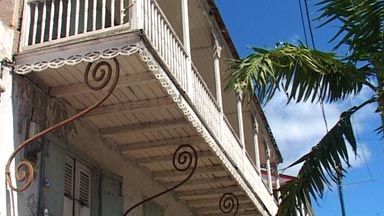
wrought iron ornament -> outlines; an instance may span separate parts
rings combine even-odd
[[[236,195],[232,193],[226,193],[222,195],[219,202],[219,208],[221,212],[227,215],[231,214],[234,216],[237,214],[239,207],[239,203],[238,199]]]
[[[44,130],[29,138],[20,144],[18,146],[8,159],[5,170],[7,185],[13,190],[19,192],[25,191],[31,184],[34,178],[34,169],[33,165],[30,161],[24,160],[17,164],[16,169],[15,178],[17,182],[23,184],[20,186],[15,186],[12,181],[10,169],[11,163],[17,154],[25,147],[33,141],[56,129],[68,124],[90,112],[101,104],[111,95],[115,88],[117,84],[119,77],[120,70],[118,61],[113,57],[114,67],[107,61],[102,61],[93,66],[93,63],[88,63],[86,70],[84,74],[84,81],[88,88],[95,91],[101,90],[108,86],[108,90],[106,95],[101,99],[91,106],[87,108],[75,115],[63,121]]]
[[[182,181],[176,185],[164,191],[154,195],[140,202],[139,202],[128,209],[124,214],[124,216],[127,216],[129,212],[130,212],[137,207],[147,202],[167,193],[179,187],[188,181],[193,175],[197,167],[198,157],[196,150],[190,145],[186,144],[184,145],[180,145],[175,151],[173,155],[173,158],[172,162],[174,167],[177,171],[184,172],[190,170],[190,172],[188,176]]]

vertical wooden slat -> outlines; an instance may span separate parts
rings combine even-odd
[[[79,32],[79,23],[80,7],[80,1],[78,0],[76,0],[75,18],[75,30],[74,34],[77,35]]]
[[[89,13],[88,15],[89,7],[88,9],[89,5],[89,0],[85,0],[84,7],[84,23],[83,27],[84,25],[83,33],[86,33],[88,30],[88,19]]]
[[[101,6],[102,14],[102,24],[101,28],[104,29],[105,27],[106,12],[106,0],[102,0],[102,8]]]
[[[154,32],[156,33],[155,36],[155,46],[157,50],[159,48],[158,44],[158,40],[159,38],[157,32],[158,34],[158,23],[159,15],[157,10],[153,11],[155,12],[154,27],[155,27]]]
[[[51,4],[50,13],[50,21],[49,36],[49,40],[50,42],[53,38],[53,34],[54,28],[53,30],[54,24],[54,20],[55,10],[56,12],[55,7],[56,7],[55,0],[52,0]]]
[[[71,19],[72,8],[71,4],[72,0],[68,0],[67,7],[67,12],[66,27],[66,37],[68,37],[70,33],[70,25],[71,27],[70,23]]]
[[[116,24],[114,23],[115,17],[115,0],[111,0],[111,27],[112,27]]]
[[[58,40],[61,36],[62,29],[63,19],[63,0],[59,0],[59,9],[58,24],[57,34],[57,38]]]
[[[96,25],[97,21],[96,19],[97,15],[96,17],[97,11],[97,0],[94,0],[93,3],[93,12],[92,16],[93,24],[92,29],[93,31],[96,30]]]
[[[41,26],[41,30],[40,43],[43,43],[44,42],[44,38],[46,31],[45,33],[46,19],[46,4],[48,3],[44,2],[43,3],[43,10],[42,15]]]
[[[36,41],[37,33],[37,24],[39,12],[38,2],[35,2],[34,5],[34,18],[32,32],[33,30],[32,37],[32,45],[34,45]]]

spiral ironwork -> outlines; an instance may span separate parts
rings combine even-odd
[[[219,208],[222,213],[227,215],[231,214],[234,216],[237,214],[239,207],[239,203],[238,199],[236,195],[232,193],[226,193],[222,195],[219,202]]]
[[[84,80],[87,87],[94,91],[105,89],[108,85],[108,90],[106,95],[101,99],[91,106],[87,108],[73,116],[54,125],[32,136],[20,144],[18,146],[11,155],[8,160],[5,168],[6,180],[9,187],[14,191],[21,192],[26,190],[31,184],[34,178],[34,167],[31,161],[24,160],[18,163],[16,167],[15,180],[23,185],[19,186],[15,186],[12,181],[10,169],[11,163],[17,154],[25,147],[33,141],[38,139],[48,133],[67,124],[68,124],[90,112],[101,104],[111,95],[117,84],[119,78],[120,68],[119,64],[116,58],[113,58],[114,68],[110,63],[106,61],[102,61],[98,63],[94,66],[93,63],[88,63],[84,75]]]
[[[191,170],[187,177],[182,181],[174,186],[166,190],[156,194],[150,197],[139,202],[128,209],[124,214],[124,216],[127,216],[129,212],[130,212],[137,207],[147,202],[167,193],[179,187],[188,181],[193,175],[196,170],[198,161],[198,156],[196,151],[193,146],[186,144],[182,145],[180,145],[175,151],[173,155],[173,159],[172,162],[174,167],[177,171],[184,172],[190,170]]]

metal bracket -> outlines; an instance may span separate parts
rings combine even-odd
[[[186,144],[184,145],[180,145],[175,151],[173,155],[173,159],[172,162],[174,167],[177,171],[184,172],[190,170],[190,172],[188,176],[182,181],[176,185],[164,191],[154,195],[134,205],[127,210],[124,214],[124,216],[127,216],[129,212],[130,212],[137,207],[147,202],[167,193],[174,190],[182,185],[188,181],[193,175],[197,168],[198,156],[196,150],[190,145]]]
[[[226,193],[222,195],[219,202],[219,208],[222,213],[226,215],[230,215],[230,214],[234,216],[237,214],[239,207],[239,203],[238,199],[236,195],[232,193]]]
[[[18,153],[25,147],[31,143],[35,140],[56,129],[68,124],[81,117],[88,113],[100,105],[111,95],[115,88],[117,84],[119,77],[120,70],[118,61],[113,57],[114,67],[107,61],[101,61],[94,65],[92,63],[88,63],[84,75],[84,80],[87,87],[95,91],[98,91],[108,87],[108,91],[106,95],[101,99],[91,106],[75,115],[34,135],[23,142],[16,148],[9,158],[5,167],[6,181],[9,187],[13,190],[19,192],[25,191],[31,184],[34,178],[34,168],[33,163],[27,160],[23,160],[17,164],[16,169],[15,178],[17,182],[24,183],[20,186],[15,186],[12,181],[10,168],[11,164],[17,153]]]

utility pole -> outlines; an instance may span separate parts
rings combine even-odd
[[[346,216],[345,206],[344,201],[343,193],[342,180],[342,168],[339,166],[337,166],[336,169],[337,180],[338,188],[339,199],[341,207],[342,215],[342,216]]]

